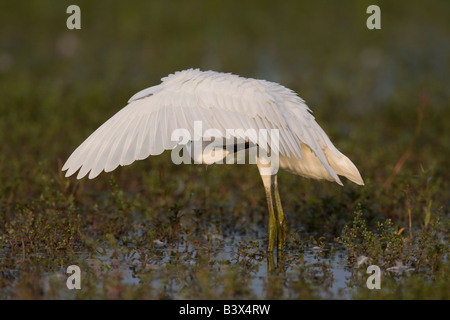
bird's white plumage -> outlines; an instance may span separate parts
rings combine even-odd
[[[341,184],[338,174],[343,175],[358,184],[363,184],[361,177],[352,162],[335,148],[328,137],[316,122],[305,102],[291,90],[279,84],[263,80],[245,78],[235,75],[210,71],[202,72],[196,68],[178,72],[161,79],[162,83],[139,92],[130,99],[128,104],[101,126],[74,151],[62,168],[68,177],[80,169],[76,178],[80,179],[89,173],[89,178],[93,178],[103,171],[110,172],[118,166],[130,164],[134,161],[144,159],[151,155],[157,155],[176,146],[177,142],[171,141],[171,133],[178,128],[185,128],[193,135],[195,120],[201,120],[204,130],[216,128],[225,136],[226,129],[268,129],[279,129],[280,167],[297,174],[313,178],[335,181]],[[249,141],[257,144],[256,137],[248,136]]]

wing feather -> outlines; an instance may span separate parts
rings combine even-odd
[[[161,128],[163,124],[159,123],[160,119],[161,119],[160,114],[162,112],[162,108],[152,117],[151,126],[151,133],[152,131],[150,142],[150,150],[151,150],[150,154],[153,155],[158,155],[162,153],[164,151]]]
[[[143,117],[137,130],[138,131],[138,135],[136,145],[136,149],[135,156],[136,160],[142,160],[146,158],[150,155],[149,140],[150,137],[149,132],[149,125],[150,115],[146,113]]]
[[[162,84],[145,89],[132,96],[127,105],[101,126],[76,149],[63,166],[67,177],[79,170],[77,178],[81,178],[89,173],[89,178],[93,178],[103,171],[111,171],[120,165],[127,165],[136,160],[144,159],[150,155],[157,155],[176,146],[177,141],[171,141],[171,133],[178,128],[186,128],[193,138],[194,121],[202,121],[203,132],[211,127],[217,129],[225,136],[227,129],[232,129],[236,138],[240,138],[255,143],[266,144],[275,152],[280,152],[292,168],[295,161],[303,161],[302,148],[308,147],[308,159],[315,157],[330,178],[340,183],[337,173],[351,177],[352,181],[362,182],[356,168],[331,142],[329,138],[316,122],[305,102],[291,90],[269,81],[242,78],[236,75],[190,69],[176,73],[162,79]],[[272,139],[257,135],[249,129],[279,130],[279,150],[273,143]],[[304,159],[302,165],[306,169],[307,164]],[[248,135],[242,134],[247,130]]]

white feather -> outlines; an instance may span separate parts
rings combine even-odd
[[[280,168],[310,178],[331,180],[342,184],[337,174],[345,176],[355,183],[364,184],[357,169],[350,160],[337,150],[325,133],[316,122],[305,102],[291,90],[272,82],[241,77],[232,74],[210,71],[202,72],[196,68],[174,73],[161,79],[161,84],[142,90],[131,97],[128,104],[102,125],[75,150],[61,169],[69,176],[80,170],[77,176],[78,180],[89,173],[89,178],[93,178],[103,171],[110,172],[120,165],[128,165],[135,161],[144,159],[150,155],[157,155],[176,146],[176,142],[171,141],[171,133],[178,128],[186,128],[193,136],[194,120],[202,121],[203,129],[216,128],[225,137],[226,129],[256,129],[278,129],[280,136]],[[255,144],[258,137],[254,136],[246,137],[238,132],[235,136],[248,139]],[[268,139],[269,148],[274,149],[272,141]]]

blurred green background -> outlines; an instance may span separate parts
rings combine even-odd
[[[399,1],[378,2],[382,9],[382,30],[366,29],[366,9],[371,1],[345,1],[338,3],[327,1],[302,2],[298,1],[194,1],[190,2],[168,1],[132,1],[127,3],[116,1],[77,2],[81,9],[82,30],[67,30],[66,25],[68,1],[1,1],[0,53],[2,130],[2,153],[8,160],[31,157],[37,161],[45,159],[55,168],[57,158],[65,158],[75,146],[107,118],[125,105],[128,98],[140,89],[159,83],[160,78],[175,71],[196,67],[276,81],[298,92],[313,110],[319,122],[334,138],[349,141],[356,152],[361,152],[359,165],[369,162],[367,149],[386,150],[386,142],[394,148],[376,167],[391,164],[409,141],[422,94],[427,100],[427,128],[432,127],[433,132],[424,131],[424,150],[413,155],[421,158],[428,154],[442,154],[448,150],[449,130],[444,121],[448,109],[449,51],[449,6],[446,1],[415,2]],[[362,171],[365,177],[375,178],[377,168]],[[358,131],[359,126],[370,131],[365,134]],[[367,136],[363,142],[358,135]],[[360,125],[370,123],[370,127]]]
[[[223,235],[249,231],[238,223],[253,222],[265,231],[265,202],[257,171],[241,167],[201,169],[174,166],[165,155],[138,162],[92,181],[63,178],[60,168],[72,151],[94,130],[122,107],[136,91],[158,84],[161,78],[176,71],[193,67],[279,82],[297,92],[312,109],[317,120],[338,148],[357,165],[367,185],[362,189],[346,183],[345,189],[325,182],[314,182],[288,175],[280,175],[280,186],[290,229],[301,230],[333,240],[352,217],[352,212],[359,202],[372,221],[392,217],[399,226],[408,228],[406,213],[412,211],[413,227],[421,229],[428,211],[448,218],[449,207],[450,105],[450,1],[323,1],[18,1],[2,0],[0,4],[0,201],[1,268],[4,272],[33,273],[37,259],[45,272],[65,263],[65,256],[95,246],[88,239],[102,243],[106,236],[121,240],[135,220],[114,207],[125,207],[146,217],[147,226],[152,225],[157,238],[164,240],[171,229],[158,230],[166,221],[153,225],[156,218],[177,208],[197,208],[219,225],[221,215],[232,215],[232,220],[222,221],[227,227],[218,227]],[[40,291],[20,291],[35,282],[18,283],[4,279],[0,282],[4,297],[41,297]],[[381,7],[381,30],[368,30],[366,7],[375,3]],[[68,30],[66,7],[76,3],[81,9],[81,30]],[[54,257],[45,265],[38,257]],[[186,234],[191,226],[186,222],[182,226]],[[99,218],[105,211],[113,217]],[[63,254],[54,253],[55,248],[63,249]]]

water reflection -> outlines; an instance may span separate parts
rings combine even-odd
[[[239,298],[269,299],[334,298],[348,298],[350,293],[347,289],[351,272],[348,268],[345,253],[341,248],[336,248],[330,245],[328,249],[306,248],[291,248],[268,255],[265,250],[266,244],[263,240],[253,241],[236,238],[231,240],[200,246],[185,242],[179,243],[175,246],[159,244],[150,250],[137,252],[131,248],[114,252],[109,249],[91,260],[90,265],[100,273],[111,273],[112,268],[118,270],[123,285],[135,285],[155,293],[155,298],[188,299],[216,299]]]

